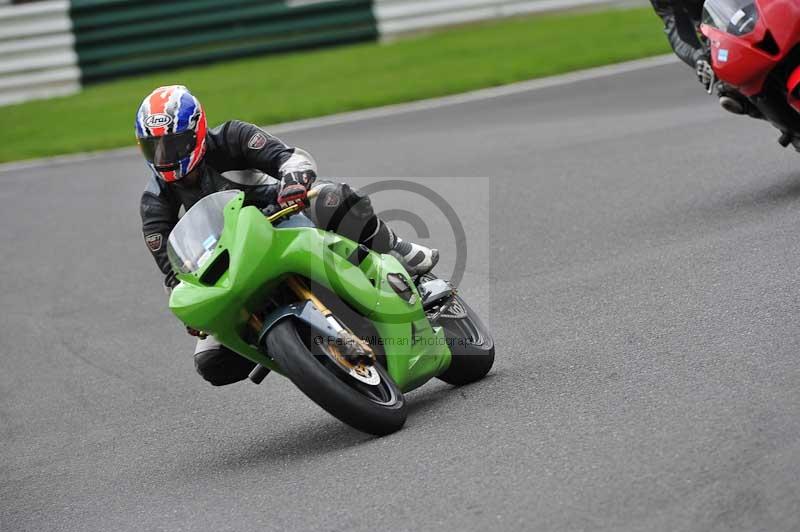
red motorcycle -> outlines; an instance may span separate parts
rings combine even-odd
[[[710,47],[713,70],[718,78],[747,96],[766,118],[783,133],[779,141],[784,148],[791,144],[800,152],[800,0],[706,0],[704,7],[701,31],[708,41]]]

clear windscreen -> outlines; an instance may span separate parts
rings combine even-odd
[[[736,36],[741,36],[754,31],[758,19],[758,11],[756,5],[753,0],[706,0],[703,12],[703,23]]]
[[[239,190],[227,190],[209,195],[197,202],[180,220],[171,233],[168,239],[167,252],[173,270],[178,273],[193,273],[200,269],[207,260],[212,256],[224,228],[224,209],[229,202],[238,196]]]

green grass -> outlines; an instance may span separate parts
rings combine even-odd
[[[152,89],[162,84],[186,84],[202,101],[212,125],[234,118],[261,124],[267,124],[455,93],[669,52],[659,21],[649,8],[620,11],[563,13],[485,23],[417,36],[387,44],[366,44],[302,53],[254,58],[207,66],[153,74],[91,86],[73,96],[0,108],[0,162],[13,160],[134,145],[133,120],[138,104]]]

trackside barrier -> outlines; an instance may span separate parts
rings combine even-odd
[[[9,5],[0,0],[0,105],[72,93],[79,90],[82,84],[141,73],[248,56],[367,41],[438,27],[531,13],[597,4],[641,3],[645,0],[165,0],[51,0]]]
[[[80,90],[80,75],[69,16],[69,1],[59,0],[16,5],[0,5],[0,106],[37,98],[44,98],[73,93]]]
[[[378,23],[379,33],[382,38],[389,38],[399,34],[446,26],[513,16],[537,12],[574,8],[588,5],[618,3],[608,0],[375,0],[374,11]]]
[[[71,0],[71,12],[80,66],[84,81],[93,81],[149,71],[247,56],[377,39],[377,29],[372,10],[372,0],[294,0],[191,0],[160,2],[137,0]]]

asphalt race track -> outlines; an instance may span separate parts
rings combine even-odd
[[[415,177],[448,198],[467,230],[468,258],[462,293],[488,318],[498,343],[496,368],[484,382],[456,390],[436,380],[409,395],[411,414],[403,431],[378,440],[349,429],[310,402],[286,380],[271,374],[260,387],[247,382],[215,390],[194,374],[192,342],[169,312],[158,273],[140,234],[138,204],[145,177],[143,162],[129,154],[0,173],[0,298],[0,530],[9,531],[476,530],[797,530],[800,525],[800,286],[800,155],[776,145],[777,134],[766,124],[725,114],[702,92],[685,66],[669,65],[470,103],[282,134],[315,154],[324,173],[364,185],[379,179]],[[444,256],[440,272],[454,267],[455,245],[443,215],[428,200],[405,193],[375,195],[378,207],[411,210],[424,219]]]

